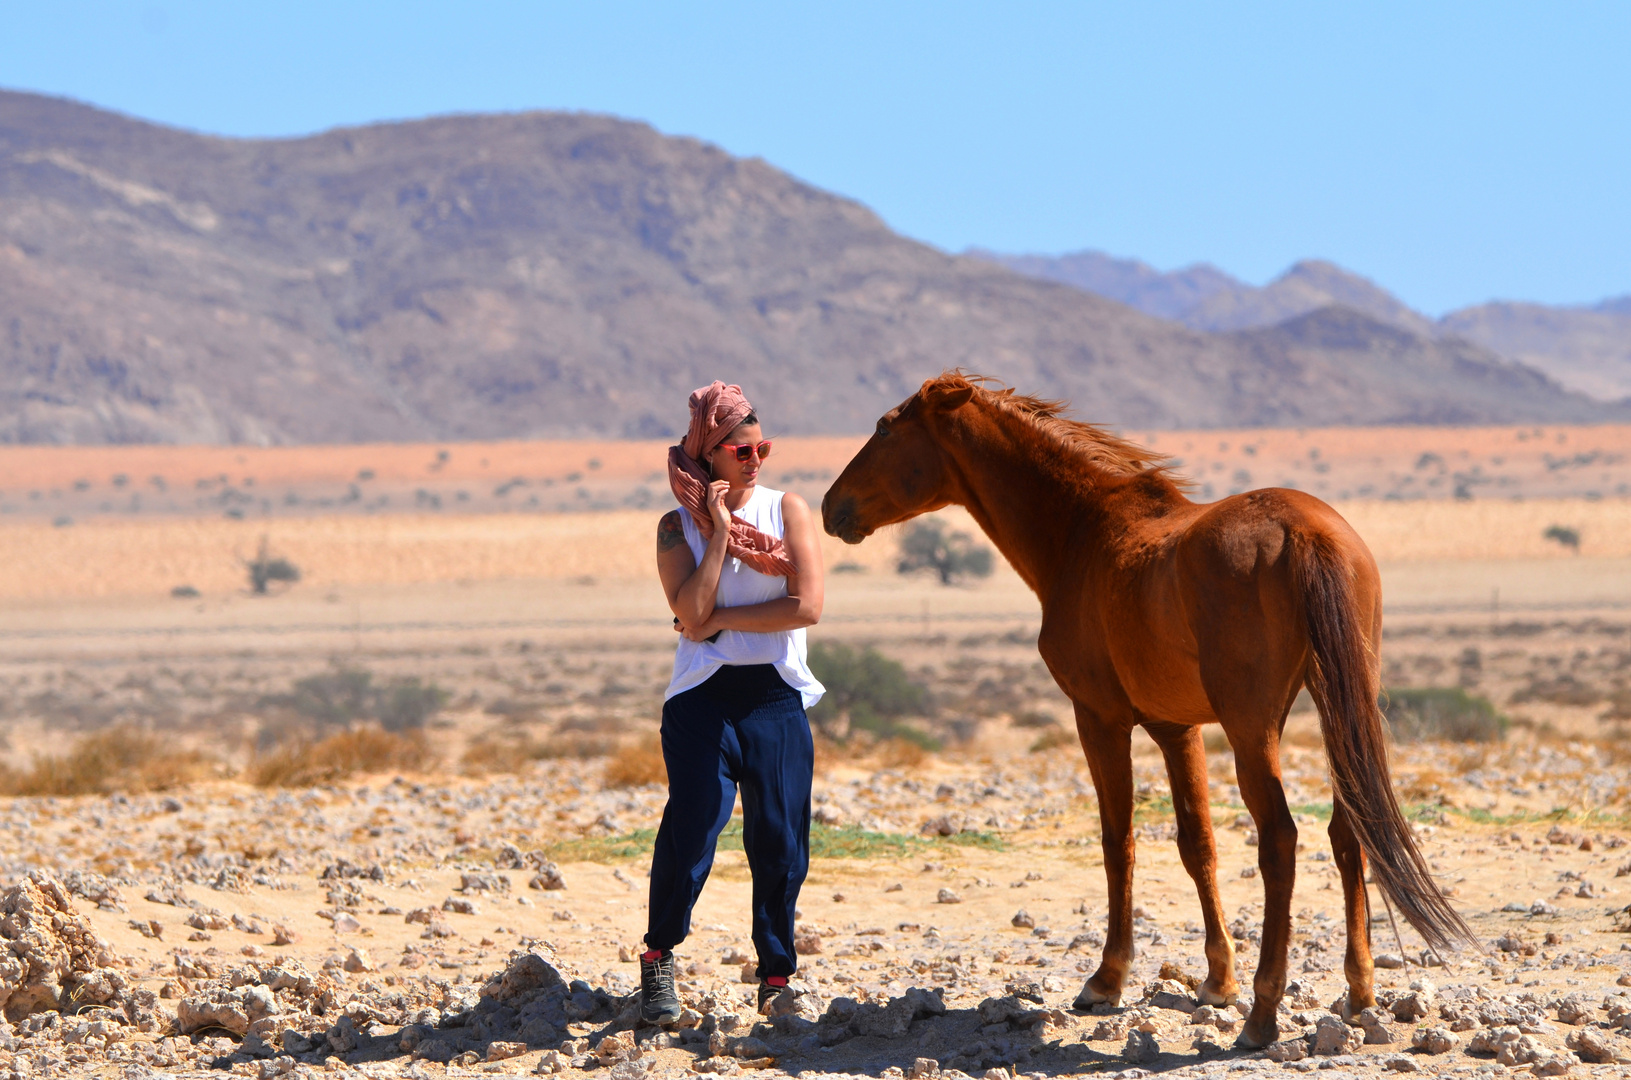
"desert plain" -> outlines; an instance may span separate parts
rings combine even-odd
[[[1390,761],[1396,791],[1439,878],[1479,943],[1437,956],[1371,896],[1382,1012],[1343,1024],[1341,896],[1324,829],[1331,807],[1316,716],[1304,700],[1289,718],[1282,767],[1300,833],[1291,974],[1277,1050],[1235,1050],[1240,1010],[1199,1008],[1191,993],[1204,968],[1195,891],[1178,859],[1166,782],[1154,744],[1138,742],[1137,959],[1122,1004],[1079,1013],[1070,1007],[1102,944],[1105,892],[1095,800],[1064,700],[1037,659],[1038,603],[1008,567],[945,587],[933,575],[896,573],[901,528],[851,548],[829,541],[827,610],[810,641],[849,656],[878,654],[910,693],[881,719],[835,710],[820,716],[812,868],[800,902],[801,978],[771,1019],[753,1014],[747,873],[737,829],[728,829],[679,962],[688,1015],[667,1033],[632,1022],[649,848],[665,799],[654,738],[674,637],[650,566],[656,515],[667,507],[660,443],[532,443],[310,448],[0,448],[0,722],[7,768],[0,865],[4,878],[0,1068],[19,1076],[188,1074],[422,1076],[604,1072],[619,1080],[747,1071],[794,1076],[1218,1076],[1247,1073],[1621,1076],[1631,1070],[1631,523],[1631,429],[1527,428],[1128,433],[1178,457],[1201,499],[1287,481],[1332,500],[1368,541],[1382,566],[1387,607],[1381,658],[1390,695],[1460,702],[1477,724],[1401,737]],[[1238,796],[1227,740],[1208,736],[1213,818],[1244,1006],[1262,929],[1254,830]],[[817,501],[859,440],[781,439],[766,480]],[[247,565],[264,556],[286,560],[300,576],[252,593]]]

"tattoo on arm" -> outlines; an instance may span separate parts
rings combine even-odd
[[[686,542],[679,510],[666,513],[659,522],[657,539],[658,553],[664,553]]]

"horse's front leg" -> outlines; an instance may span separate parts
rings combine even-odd
[[[1234,970],[1234,948],[1225,924],[1217,880],[1217,858],[1209,805],[1205,754],[1200,727],[1152,722],[1144,725],[1162,751],[1168,772],[1178,833],[1177,842],[1183,864],[1196,885],[1203,915],[1208,976],[1197,992],[1198,1001],[1207,1005],[1228,1005],[1236,1002],[1239,989]]]
[[[1105,943],[1100,968],[1086,980],[1074,1006],[1084,1010],[1100,1003],[1118,1004],[1133,956],[1132,915],[1132,888],[1135,841],[1132,834],[1133,786],[1130,747],[1130,726],[1105,724],[1077,704],[1076,709],[1078,732],[1095,786],[1101,822],[1102,843],[1107,883],[1109,916]]]

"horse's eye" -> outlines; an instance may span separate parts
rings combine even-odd
[[[887,427],[883,420],[880,420],[876,427],[876,435],[881,438],[887,436],[889,432]]]

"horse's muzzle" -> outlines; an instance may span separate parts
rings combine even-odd
[[[854,498],[844,497],[834,500],[830,491],[822,500],[822,512],[824,529],[829,535],[839,538],[847,544],[858,544],[866,535],[855,522],[856,510]]]

